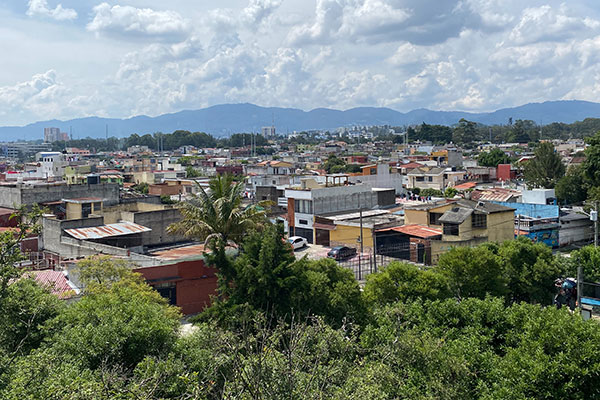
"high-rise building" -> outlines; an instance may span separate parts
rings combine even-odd
[[[44,128],[44,140],[46,143],[50,143],[54,142],[58,140],[61,132],[59,128],[51,127],[47,127],[49,128]]]
[[[266,138],[275,138],[276,136],[276,131],[275,126],[270,126],[268,127],[262,127],[261,132],[262,136]]]

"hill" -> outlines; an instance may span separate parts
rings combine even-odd
[[[571,101],[552,101],[541,103],[530,103],[518,107],[502,109],[487,113],[474,113],[455,111],[434,111],[426,109],[419,109],[404,113],[387,108],[363,107],[350,109],[345,111],[323,108],[306,111],[290,108],[262,107],[247,103],[218,105],[198,110],[186,110],[154,117],[138,116],[126,119],[118,119],[94,117],[79,118],[65,121],[53,120],[36,122],[25,126],[10,126],[0,127],[0,138],[4,141],[42,139],[44,127],[57,127],[66,132],[72,131],[74,139],[87,137],[100,138],[105,136],[107,128],[109,136],[124,137],[134,133],[142,134],[158,132],[172,132],[179,129],[194,131],[201,131],[218,136],[226,136],[233,133],[259,131],[262,126],[270,125],[274,119],[278,132],[282,133],[296,131],[316,129],[332,129],[343,126],[362,125],[390,125],[397,126],[417,124],[424,122],[431,124],[453,125],[463,118],[489,125],[498,124],[506,124],[509,118],[518,119],[528,119],[545,124],[556,122],[570,123],[590,117],[600,117],[600,103],[573,100]]]

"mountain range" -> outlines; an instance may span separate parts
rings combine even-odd
[[[193,131],[201,131],[217,136],[224,136],[240,132],[259,132],[262,126],[275,125],[278,133],[317,129],[333,129],[344,126],[365,125],[386,125],[399,126],[426,123],[431,124],[454,125],[462,118],[488,125],[507,124],[509,119],[527,119],[543,124],[558,122],[570,123],[590,117],[600,117],[600,103],[574,100],[567,101],[550,101],[542,103],[530,103],[517,107],[500,109],[494,112],[478,113],[455,111],[434,111],[426,109],[418,109],[404,113],[387,108],[365,107],[355,108],[343,111],[333,109],[319,108],[309,111],[291,108],[263,107],[247,103],[217,105],[197,110],[186,110],[154,117],[140,116],[124,119],[88,117],[63,121],[57,120],[40,121],[24,126],[8,126],[0,127],[0,141],[29,140],[43,139],[43,127],[57,127],[66,132],[71,132],[73,138],[104,138],[107,132],[109,136],[126,137],[134,133],[142,134],[158,132],[169,133],[179,129]]]

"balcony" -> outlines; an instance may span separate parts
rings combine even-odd
[[[279,197],[277,203],[278,206],[281,207],[287,207],[288,203],[287,198],[285,197]]]

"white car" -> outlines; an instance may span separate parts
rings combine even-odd
[[[308,246],[308,242],[306,238],[298,236],[293,236],[288,238],[288,242],[292,245],[293,249],[296,250]]]

